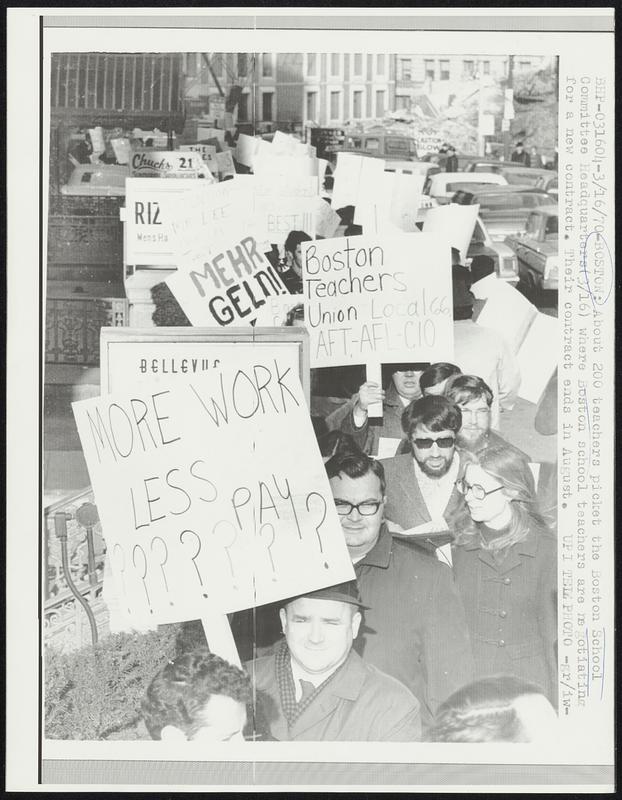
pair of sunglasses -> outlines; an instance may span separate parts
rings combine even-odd
[[[452,437],[441,437],[437,439],[427,438],[416,438],[411,441],[420,449],[430,449],[435,442],[440,449],[447,449],[455,445],[455,437],[451,436]]]

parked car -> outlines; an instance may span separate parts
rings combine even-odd
[[[426,178],[431,175],[437,174],[441,172],[441,168],[437,164],[421,161],[395,161],[391,160],[386,162],[385,168],[384,172],[395,172],[399,171],[409,174],[417,174],[422,175]]]
[[[449,203],[456,191],[480,188],[487,185],[508,185],[504,176],[490,173],[477,173],[441,172],[427,177],[423,190],[423,193],[436,198],[439,203]]]
[[[466,172],[472,172],[477,173],[482,172],[500,174],[504,176],[509,184],[521,184],[535,187],[539,180],[544,177],[551,177],[551,171],[543,168],[531,168],[518,163],[507,162],[503,162],[496,160],[481,160],[471,162],[466,168]]]
[[[67,183],[61,187],[60,192],[64,195],[88,195],[111,196],[125,196],[125,180],[129,175],[129,166],[123,165],[89,164],[87,165],[79,165],[75,167]]]
[[[558,246],[558,205],[551,204],[532,211],[528,218],[525,233],[507,237],[505,241],[517,256],[520,280],[518,288],[530,299],[543,290],[557,291],[559,263]]]
[[[453,196],[451,202],[459,204],[480,204],[479,214],[485,223],[493,241],[503,241],[507,235],[514,235],[525,231],[528,217],[532,210],[544,205],[549,205],[555,201],[553,197],[544,191],[522,186],[509,185],[507,186],[485,186],[476,191],[460,190]]]
[[[495,263],[495,270],[498,278],[514,285],[519,282],[519,273],[517,256],[511,248],[504,242],[494,241],[491,236],[484,220],[478,216],[465,261],[465,266],[469,267],[472,260],[476,255],[486,255],[491,257]]]
[[[557,203],[558,197],[558,173],[556,172],[547,171],[549,174],[540,176],[535,186],[536,189],[542,190],[553,196]]]

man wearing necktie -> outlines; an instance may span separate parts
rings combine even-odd
[[[419,741],[421,732],[419,703],[409,690],[398,681],[363,661],[352,648],[360,627],[362,605],[356,584],[352,581],[288,600],[279,612],[286,640],[276,646],[271,654],[249,663],[247,667],[254,681],[257,699],[262,705],[262,714],[274,739],[284,741]]]
[[[392,487],[386,486],[383,464],[364,454],[345,451],[334,456],[325,465],[348,549],[353,562],[360,592],[365,607],[362,634],[354,643],[355,650],[368,662],[394,677],[408,687],[421,703],[424,730],[438,706],[453,692],[473,678],[473,660],[463,606],[454,585],[452,569],[434,557],[437,541],[428,544],[419,537],[401,537],[390,533],[384,521],[386,497]]]

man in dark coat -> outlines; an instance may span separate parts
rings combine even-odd
[[[445,162],[444,171],[451,173],[458,172],[458,160],[455,149],[452,145],[447,148],[447,158]]]
[[[255,687],[271,735],[278,741],[419,741],[421,734],[420,707],[412,693],[398,681],[362,660],[352,648],[361,622],[361,602],[356,583],[352,581],[287,600],[279,612],[286,641],[277,644],[271,653],[248,664],[247,669],[254,679]]]
[[[511,161],[515,163],[519,163],[524,165],[526,168],[531,166],[529,153],[525,149],[522,141],[516,142],[515,148],[511,154]]]
[[[473,664],[463,608],[454,586],[452,571],[433,556],[419,540],[392,536],[383,521],[386,488],[382,463],[365,455],[345,452],[330,459],[326,465],[335,502],[365,608],[362,635],[355,642],[355,649],[370,663],[404,683],[422,703],[424,727],[436,709],[451,693],[471,679]]]

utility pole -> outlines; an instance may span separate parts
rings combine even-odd
[[[510,120],[507,120],[506,126],[507,128],[504,132],[504,160],[509,161],[511,153],[511,143]],[[508,73],[506,85],[506,90],[511,90],[513,99],[513,82],[514,60],[514,55],[508,55]],[[504,99],[504,110],[505,108],[505,97]],[[504,120],[505,118],[505,109],[504,111]]]

